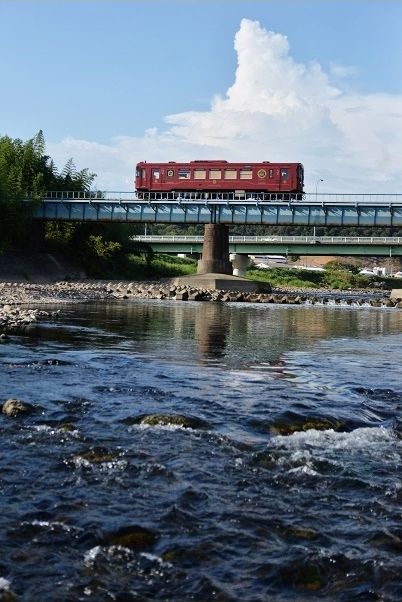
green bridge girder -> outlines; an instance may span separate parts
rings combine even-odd
[[[65,193],[48,193],[37,210],[35,217],[42,220],[69,221],[135,222],[150,223],[201,224],[213,223],[231,225],[264,225],[268,226],[291,225],[297,226],[382,227],[402,226],[402,195],[306,195],[302,201],[262,201],[250,199],[239,200],[156,200],[148,201],[139,199],[132,193],[108,193],[108,198],[95,198],[89,193],[71,193],[72,199]],[[52,195],[62,195],[53,199]]]
[[[229,252],[251,255],[273,254],[284,255],[314,255],[327,256],[336,255],[343,256],[347,255],[364,256],[384,256],[389,257],[402,256],[402,238],[393,237],[375,238],[364,237],[352,238],[347,241],[345,237],[244,237],[229,237]],[[132,238],[138,242],[145,242],[150,245],[155,252],[164,253],[172,253],[201,254],[203,246],[202,236],[165,236],[140,235]],[[333,240],[328,242],[328,238]],[[248,240],[252,238],[256,240]]]

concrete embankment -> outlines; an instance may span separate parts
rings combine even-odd
[[[27,283],[47,283],[56,282],[67,278],[72,279],[78,279],[87,277],[82,267],[76,260],[65,255],[46,253],[19,251],[4,251],[0,256],[0,282]]]

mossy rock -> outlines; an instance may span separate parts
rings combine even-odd
[[[141,424],[153,426],[167,426],[171,425],[180,426],[185,428],[196,429],[203,429],[208,428],[208,424],[201,419],[194,417],[189,416],[177,415],[156,414],[154,415],[150,415],[144,416],[139,419],[139,423]]]
[[[74,458],[79,459],[83,459],[91,463],[99,463],[112,461],[116,459],[116,456],[114,455],[108,450],[102,447],[96,447],[84,452],[75,455]]]
[[[331,430],[338,432],[345,430],[345,422],[340,420],[328,419],[321,417],[306,417],[305,419],[293,423],[282,421],[275,422],[270,425],[270,432],[276,435],[290,435],[296,432],[302,432],[312,429],[320,431]]]
[[[107,544],[111,546],[119,546],[127,548],[131,550],[138,550],[147,549],[153,546],[158,539],[156,534],[148,529],[137,525],[126,526],[119,529],[107,537]]]
[[[318,536],[318,532],[310,528],[306,527],[291,526],[285,529],[285,535],[286,537],[302,539],[311,540],[315,540]]]
[[[314,563],[306,562],[299,566],[295,565],[280,570],[283,581],[293,585],[298,589],[305,589],[311,591],[319,591],[324,585],[324,579],[320,567]]]
[[[64,431],[69,432],[76,430],[76,427],[74,423],[70,422],[69,423],[65,423],[58,426],[57,428]]]

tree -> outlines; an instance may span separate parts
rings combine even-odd
[[[0,249],[15,245],[22,246],[27,239],[26,234],[28,224],[41,200],[41,193],[47,190],[89,190],[96,176],[86,168],[78,172],[71,158],[67,163],[60,175],[51,157],[45,154],[45,142],[42,129],[33,138],[25,142],[19,139],[12,139],[8,136],[0,136],[0,212],[1,216],[0,227]]]

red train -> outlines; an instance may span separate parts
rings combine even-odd
[[[139,198],[173,199],[178,197],[194,199],[205,198],[243,199],[249,197],[265,199],[277,199],[302,198],[304,183],[304,171],[302,163],[273,163],[266,161],[259,163],[232,163],[222,160],[197,160],[184,163],[180,163],[172,161],[167,163],[153,163],[141,162],[136,165],[135,187]]]

